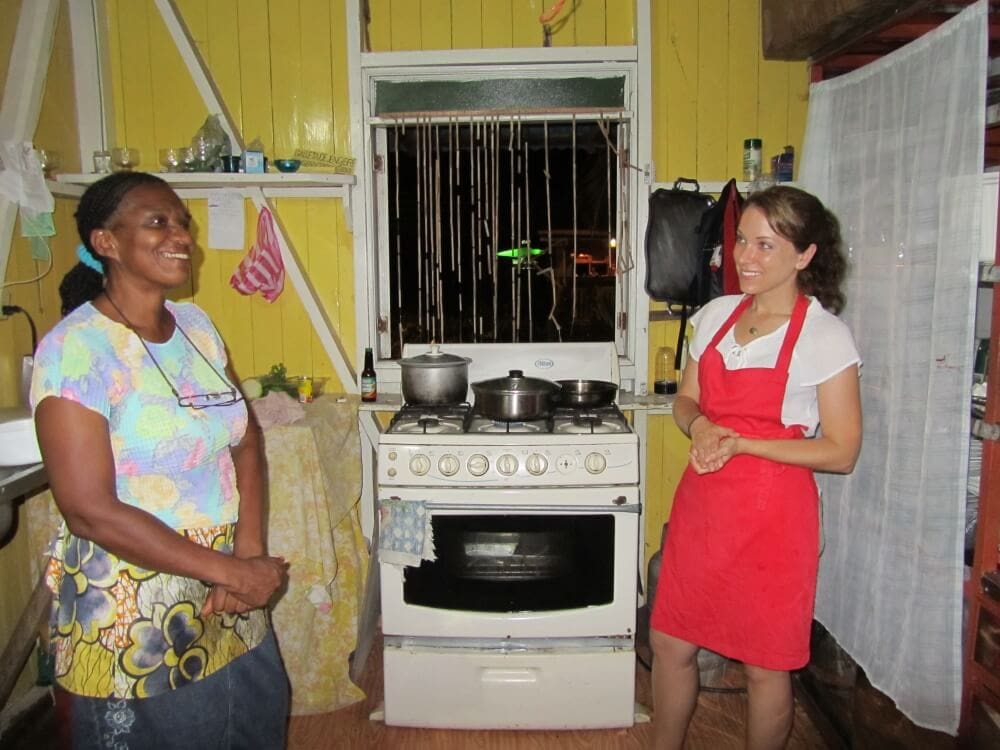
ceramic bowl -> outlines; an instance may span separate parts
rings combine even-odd
[[[274,164],[280,172],[288,173],[297,172],[301,164],[301,161],[297,159],[275,159]]]

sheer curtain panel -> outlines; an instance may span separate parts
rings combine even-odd
[[[864,362],[861,381],[865,439],[857,467],[851,476],[821,476],[826,544],[821,563],[816,616],[865,671],[872,684],[889,696],[917,724],[954,734],[958,728],[961,689],[963,538],[972,370],[977,248],[979,244],[987,55],[987,4],[982,0],[925,36],[854,73],[812,85],[800,185],[822,198],[840,219],[850,268],[844,318],[854,331]]]

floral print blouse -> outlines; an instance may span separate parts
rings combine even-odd
[[[245,403],[197,409],[180,406],[170,386],[183,397],[228,390],[232,385],[224,377],[227,358],[220,337],[206,315],[196,305],[166,302],[179,327],[169,341],[160,344],[148,343],[156,364],[136,334],[87,303],[69,314],[42,340],[36,353],[31,396],[33,407],[49,396],[71,399],[107,418],[115,467],[118,499],[148,512],[196,544],[231,553],[239,500],[230,448],[240,442],[248,424]],[[160,694],[211,674],[261,642],[268,628],[264,609],[241,615],[198,615],[209,590],[201,581],[147,570],[120,559],[89,541],[73,536],[64,523],[52,546],[47,580],[54,593],[52,628],[57,683],[72,693],[92,697],[142,698]]]

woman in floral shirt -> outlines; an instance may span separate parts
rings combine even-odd
[[[266,605],[285,581],[285,561],[265,555],[264,542],[264,477],[260,435],[230,374],[223,342],[204,312],[192,304],[167,301],[167,293],[189,281],[193,245],[187,208],[163,180],[144,173],[117,173],[95,183],[82,196],[76,216],[81,241],[80,261],[60,285],[65,318],[40,342],[31,390],[38,436],[54,497],[65,521],[53,548],[48,578],[55,595],[52,621],[59,712],[73,748],[278,748],[283,747],[289,686],[270,629]]]

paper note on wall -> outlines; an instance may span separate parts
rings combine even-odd
[[[225,190],[214,191],[208,201],[208,247],[215,249],[245,250],[245,231],[244,200],[241,192]]]

